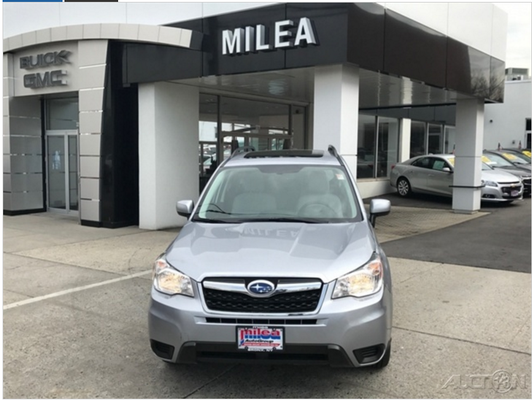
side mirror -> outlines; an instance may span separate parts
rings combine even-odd
[[[188,218],[192,214],[194,207],[194,201],[190,200],[181,200],[183,201],[178,201],[176,205],[176,210],[178,215]]]
[[[375,221],[378,216],[384,216],[389,214],[391,210],[391,203],[389,200],[381,199],[373,199],[370,203],[369,212],[370,210],[370,215],[369,219],[372,226],[375,227]]]
[[[450,173],[453,173],[453,170],[451,168],[447,167],[443,167],[442,170],[442,171]]]

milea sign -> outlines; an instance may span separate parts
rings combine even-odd
[[[265,51],[282,48],[286,48],[299,47],[311,44],[317,45],[316,35],[311,20],[305,17],[300,19],[297,25],[291,20],[287,20],[279,21],[274,23],[274,42],[270,43],[266,25],[259,24],[254,26],[239,27],[233,30],[226,30],[222,31],[222,55],[243,54],[253,52]]]

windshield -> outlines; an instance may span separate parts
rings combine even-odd
[[[513,153],[505,152],[503,154],[505,158],[513,163],[518,164],[530,164],[531,162],[531,158],[521,153]]]
[[[484,154],[482,157],[482,161],[491,166],[496,167],[513,167],[514,165],[501,156],[500,155],[489,153],[491,154]]]
[[[362,219],[353,189],[343,168],[332,166],[272,165],[267,166],[229,167],[222,170],[215,176],[193,218],[194,221],[237,223],[242,222],[257,222],[262,221],[324,223],[352,221],[358,221]]]

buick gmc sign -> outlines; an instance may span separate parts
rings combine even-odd
[[[275,22],[273,27],[274,31],[274,39],[273,43],[269,43],[269,37],[266,26],[261,24],[254,26],[239,27],[233,30],[226,30],[222,31],[222,55],[228,55],[241,54],[285,48],[299,47],[311,44],[317,45],[316,35],[311,20],[305,17],[300,19],[296,25],[294,21],[290,20],[286,20]]]
[[[32,70],[36,69],[60,66],[64,64],[70,64],[69,57],[72,53],[67,50],[63,50],[59,51],[56,51],[20,57],[19,65],[21,69],[32,71]],[[67,75],[67,71],[60,69],[57,69],[43,72],[38,71],[23,75],[23,81],[24,87],[34,89],[57,86],[64,86],[68,84],[65,78]]]

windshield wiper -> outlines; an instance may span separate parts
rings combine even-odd
[[[221,210],[215,210],[209,209],[205,211],[205,213],[209,212],[214,213],[216,213],[228,215],[232,215],[232,213]]]
[[[289,217],[271,217],[269,218],[265,217],[260,217],[256,218],[252,218],[239,221],[244,222],[282,222],[305,223],[330,223],[326,220],[322,220],[314,218]]]
[[[224,220],[205,218],[199,217],[199,209],[194,216],[193,215],[192,221],[198,222],[215,223],[229,223],[228,221]],[[211,203],[205,213],[209,212],[210,213],[215,213],[227,215],[233,215],[229,212],[227,212],[221,209],[218,205]],[[209,207],[213,206],[217,208],[218,209],[212,209]]]
[[[227,215],[232,215],[232,213],[225,211],[216,204],[212,203],[211,203],[207,206],[207,210],[205,212],[219,213]],[[212,209],[211,206],[214,207],[216,207],[216,209]]]
[[[212,223],[230,223],[229,221],[225,220],[213,219],[203,218],[196,216],[194,216],[191,220],[195,222]]]

